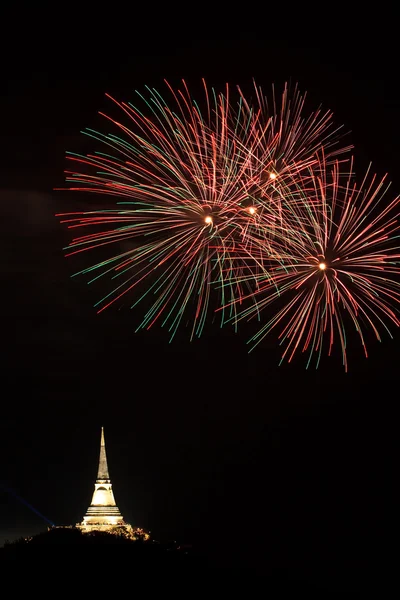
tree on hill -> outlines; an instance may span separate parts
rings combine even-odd
[[[123,535],[115,535],[111,533],[99,531],[83,532],[78,528],[67,527],[65,528],[52,528],[47,531],[28,538],[21,538],[13,542],[6,542],[4,547],[0,549],[0,558],[14,558],[12,557],[42,555],[43,546],[51,546],[51,556],[62,556],[64,551],[61,547],[74,547],[73,554],[79,556],[80,552],[77,546],[85,547],[84,552],[87,557],[87,551],[93,552],[99,546],[106,547],[110,545],[124,547],[124,555],[130,555],[136,560],[177,564],[191,564],[191,548],[187,546],[182,546],[175,543],[161,543],[153,540],[143,541],[143,537],[139,536],[135,539],[128,538]],[[50,555],[46,551],[46,557]]]

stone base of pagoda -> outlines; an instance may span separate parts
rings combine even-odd
[[[76,524],[76,528],[80,529],[83,533],[98,532],[102,532],[113,533],[127,537],[132,538],[134,533],[132,526],[120,520],[120,521],[115,523],[105,522],[84,522]]]

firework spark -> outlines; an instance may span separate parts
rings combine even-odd
[[[265,257],[280,257],[288,235],[288,226],[283,216],[282,201],[288,189],[300,175],[304,179],[312,165],[316,164],[315,153],[324,143],[327,155],[333,156],[346,149],[337,149],[338,135],[332,124],[332,113],[319,111],[303,118],[304,99],[296,90],[292,99],[286,87],[278,110],[274,95],[271,110],[260,89],[256,87],[256,102],[254,107],[238,88],[236,105],[231,103],[229,86],[219,95],[204,84],[206,110],[202,112],[183,81],[183,89],[176,91],[167,83],[173,102],[171,108],[157,90],[147,88],[147,98],[138,93],[144,109],[110,98],[120,110],[126,124],[102,114],[117,132],[105,134],[88,129],[85,133],[104,146],[105,150],[84,156],[69,153],[67,158],[80,169],[67,171],[68,189],[120,198],[116,208],[57,216],[72,229],[87,229],[88,233],[75,237],[68,248],[69,255],[95,250],[109,252],[105,258],[76,273],[90,276],[90,283],[106,277],[111,280],[111,289],[96,305],[99,312],[113,304],[132,297],[130,307],[146,302],[146,311],[138,328],[149,328],[157,321],[168,327],[173,338],[182,320],[191,322],[191,336],[200,336],[208,315],[221,306],[221,324],[234,317],[242,298],[251,296],[265,270]]]
[[[339,341],[344,367],[348,369],[347,347],[350,337],[346,333],[350,325],[357,331],[365,356],[368,356],[365,333],[368,328],[380,342],[382,329],[390,335],[389,324],[399,326],[400,276],[399,220],[400,212],[400,197],[386,203],[387,188],[386,177],[380,181],[368,171],[359,187],[350,173],[343,184],[338,164],[328,167],[322,155],[316,176],[311,170],[304,179],[297,177],[293,188],[297,189],[294,202],[287,201],[287,216],[291,212],[290,238],[286,239],[285,254],[277,261],[269,260],[268,276],[260,277],[255,305],[242,311],[238,319],[258,317],[262,309],[278,307],[249,342],[253,348],[273,329],[280,328],[279,339],[285,347],[282,357],[290,362],[298,351],[308,353],[307,367],[315,357],[318,366],[324,346],[330,356],[335,342]]]

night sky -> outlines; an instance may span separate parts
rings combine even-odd
[[[220,89],[227,82],[249,88],[253,78],[268,92],[272,83],[298,82],[311,111],[319,106],[333,110],[336,123],[349,133],[345,141],[355,145],[356,170],[364,171],[370,160],[379,176],[389,173],[393,197],[400,192],[400,107],[397,93],[395,40],[370,19],[367,25],[327,29],[324,34],[272,36],[269,30],[202,39],[199,35],[137,37],[114,28],[109,36],[94,26],[90,31],[69,21],[46,33],[45,24],[15,26],[13,41],[3,40],[2,56],[6,58],[1,83],[0,205],[2,292],[2,388],[0,431],[1,480],[0,499],[0,542],[46,529],[47,523],[35,511],[58,525],[80,522],[91,499],[97,467],[101,425],[105,427],[110,473],[116,500],[127,521],[150,530],[156,539],[176,539],[204,549],[225,564],[297,572],[312,579],[317,572],[325,582],[338,575],[367,578],[371,568],[389,568],[391,539],[397,511],[400,331],[394,331],[394,340],[385,335],[381,345],[371,338],[369,359],[364,359],[355,334],[349,374],[344,374],[339,358],[324,359],[320,369],[306,371],[302,360],[278,367],[280,353],[273,335],[250,356],[245,347],[247,333],[207,330],[203,338],[190,344],[182,333],[172,345],[163,329],[135,334],[135,312],[111,310],[96,316],[93,294],[83,281],[69,278],[75,269],[61,250],[70,238],[54,214],[90,204],[86,197],[52,190],[64,184],[65,152],[82,150],[81,128],[99,125],[97,111],[109,108],[105,92],[127,101],[146,85],[162,88],[164,77],[177,86],[181,78],[196,87],[201,77]]]

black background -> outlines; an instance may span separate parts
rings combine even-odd
[[[8,15],[3,22],[2,57],[0,197],[2,290],[2,388],[0,438],[2,480],[0,542],[45,529],[47,523],[34,510],[58,525],[79,522],[90,502],[97,465],[101,425],[105,427],[110,471],[117,502],[127,521],[151,530],[155,539],[176,539],[199,547],[225,566],[245,566],[266,574],[275,568],[328,586],[347,576],[358,585],[375,573],[390,572],[390,550],[397,514],[399,332],[369,345],[370,357],[364,359],[355,337],[348,375],[335,358],[324,360],[318,371],[305,369],[302,360],[278,368],[279,354],[273,335],[255,354],[246,354],[246,334],[209,333],[191,344],[183,336],[171,345],[160,329],[134,335],[135,316],[111,310],[96,316],[91,295],[84,283],[70,279],[73,267],[62,253],[69,237],[54,215],[63,210],[73,210],[79,201],[72,193],[52,191],[63,184],[66,150],[82,149],[80,129],[98,124],[97,110],[109,108],[105,92],[127,101],[146,85],[162,89],[164,77],[176,86],[183,77],[194,88],[202,77],[217,88],[228,82],[249,88],[253,77],[266,90],[290,80],[307,92],[310,111],[319,105],[334,110],[336,122],[350,132],[346,139],[355,146],[356,168],[362,172],[371,160],[378,175],[390,174],[393,196],[400,192],[398,175],[400,126],[396,74],[397,52],[388,14],[371,15],[366,22],[339,9],[328,17],[311,14],[294,15],[289,27],[284,14],[263,15],[265,27],[241,31],[241,12],[224,26],[202,27],[201,18],[170,15],[166,25],[142,14],[128,15],[116,5],[108,14],[74,14],[78,9],[67,7],[62,15]],[[250,21],[262,21],[260,14],[253,14]]]

